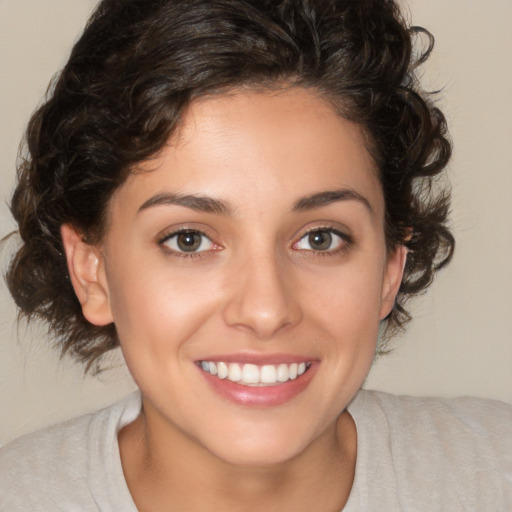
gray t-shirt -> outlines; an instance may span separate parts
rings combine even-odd
[[[351,494],[343,512],[401,511],[414,512],[456,511],[495,512],[512,511],[512,406],[506,403],[470,398],[446,399],[405,397],[370,391],[360,391],[348,408],[357,425],[358,447],[355,478]],[[28,435],[16,440],[0,450],[0,512],[74,511],[137,512],[123,475],[117,440],[118,431],[136,418],[140,411],[140,395],[135,393],[103,410]]]

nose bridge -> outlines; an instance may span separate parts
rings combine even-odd
[[[295,324],[301,317],[300,307],[292,292],[291,274],[284,260],[273,249],[245,255],[239,259],[230,276],[230,292],[224,312],[225,320],[228,325],[247,329],[260,339],[267,339],[285,327]]]

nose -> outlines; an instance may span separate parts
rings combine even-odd
[[[245,330],[261,340],[268,340],[278,333],[299,323],[302,318],[302,312],[289,270],[285,269],[285,265],[279,263],[274,255],[265,257],[254,255],[242,260],[236,269],[232,268],[230,274],[230,291],[228,300],[223,311],[224,319],[227,325]]]

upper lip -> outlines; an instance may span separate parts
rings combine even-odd
[[[271,354],[259,353],[232,353],[230,354],[214,355],[206,356],[197,360],[197,362],[201,361],[230,363],[253,364],[260,366],[267,364],[271,364],[276,365],[284,363],[287,364],[309,362],[314,361],[316,358],[296,354],[276,353]]]

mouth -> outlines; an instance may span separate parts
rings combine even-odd
[[[319,360],[305,360],[292,356],[275,355],[263,359],[257,356],[250,357],[246,356],[239,359],[233,355],[213,360],[196,360],[196,366],[210,388],[217,394],[231,403],[248,407],[264,408],[282,405],[293,400],[308,388],[319,368]],[[274,364],[268,359],[274,359]]]
[[[312,362],[288,363],[258,365],[249,363],[226,362],[220,361],[207,361],[203,360],[197,362],[198,366],[206,373],[220,380],[227,380],[243,386],[258,387],[265,387],[281,385],[290,381],[294,381],[309,370]]]

